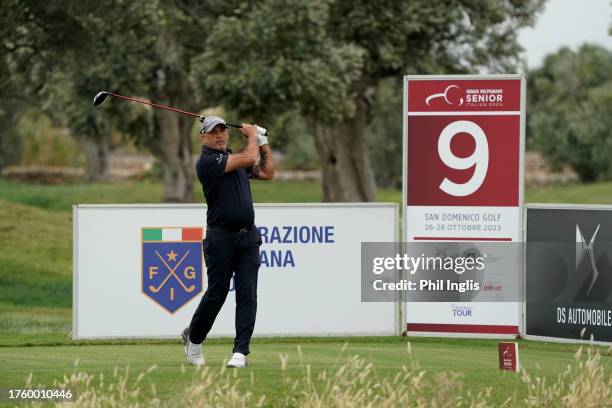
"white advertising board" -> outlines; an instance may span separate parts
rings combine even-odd
[[[202,249],[199,237],[205,235],[206,206],[197,204],[179,205],[74,205],[73,213],[73,338],[149,338],[176,337],[188,325],[206,287],[206,270],[201,252],[196,256],[195,249]],[[398,309],[396,303],[361,303],[360,258],[361,242],[371,241],[386,242],[397,241],[398,209],[396,204],[359,204],[285,204],[255,205],[256,223],[262,236],[261,257],[258,286],[258,310],[254,336],[268,336],[391,335],[399,333]],[[231,290],[209,336],[234,336],[235,297]],[[165,259],[165,252],[176,252],[181,266],[171,258]]]

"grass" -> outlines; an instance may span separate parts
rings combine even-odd
[[[0,199],[4,200],[53,211],[71,211],[73,204],[77,203],[81,204],[92,203],[100,204],[113,203],[160,203],[162,196],[162,185],[150,181],[115,183],[70,184],[62,185],[47,185],[25,184],[0,179]],[[251,186],[254,201],[264,203],[302,202],[321,202],[321,189],[319,184],[314,182],[302,182],[276,181],[271,183],[263,181],[252,181]],[[381,196],[388,200],[399,199],[398,193],[393,190],[381,190]],[[194,188],[194,202],[204,202],[203,194],[199,185]]]
[[[0,199],[47,210],[68,212],[72,210],[72,205],[78,203],[148,203],[159,202],[163,189],[159,183],[152,183],[147,181],[111,184],[111,183],[70,184],[62,185],[49,185],[27,184],[3,180],[0,180]]]
[[[612,204],[612,182],[599,182],[590,184],[579,184],[564,186],[551,186],[531,189],[527,189],[526,194],[526,203],[566,203],[595,204]]]
[[[26,205],[0,200],[0,262],[0,310],[2,314],[2,324],[7,322],[7,306],[14,305],[33,307],[52,307],[67,308],[71,307],[72,245],[72,237],[71,214],[64,212],[52,212]]]
[[[265,393],[267,402],[274,406],[283,402],[282,375],[288,375],[292,378],[300,378],[309,365],[314,379],[322,371],[330,371],[344,365],[352,356],[358,356],[367,364],[371,363],[375,368],[374,379],[391,378],[403,366],[424,370],[430,379],[437,373],[452,371],[460,374],[459,380],[463,383],[463,391],[479,392],[483,387],[492,387],[491,403],[499,404],[511,397],[518,401],[527,395],[527,388],[520,380],[520,375],[498,371],[496,342],[491,340],[439,339],[413,339],[410,344],[411,353],[407,351],[406,338],[350,339],[342,352],[344,339],[279,339],[254,340],[249,369],[232,373],[242,394],[249,391],[257,396]],[[0,379],[0,387],[23,386],[29,374],[33,372],[33,383],[49,386],[55,381],[60,381],[64,375],[79,370],[111,378],[115,367],[123,368],[128,367],[131,373],[143,372],[155,365],[156,369],[148,375],[148,381],[155,383],[158,398],[168,402],[178,399],[180,391],[196,380],[200,373],[193,367],[184,367],[183,349],[179,344],[166,342],[161,344],[91,344],[84,348],[72,345],[28,347],[0,347],[0,361],[4,372]],[[573,361],[573,355],[568,350],[576,351],[576,346],[521,342],[521,361],[528,372],[553,379]],[[213,372],[219,372],[231,351],[229,340],[216,340],[205,346],[207,364]],[[607,373],[612,366],[612,357],[606,355],[601,362]],[[142,399],[151,397],[150,387],[143,387]],[[281,369],[281,356],[287,360],[287,373]],[[73,366],[78,359],[78,368]]]
[[[52,211],[71,211],[73,203],[159,203],[162,196],[162,187],[159,183],[150,181],[136,181],[121,183],[100,183],[57,185],[43,185],[19,183],[0,179],[0,199]],[[562,185],[526,189],[526,202],[559,203],[612,204],[612,182],[601,182],[589,184]],[[321,202],[321,185],[316,182],[300,182],[278,181],[271,182],[253,181],[251,185],[254,201],[263,203],[302,202]],[[378,189],[378,201],[401,203],[401,192],[393,189]],[[203,193],[198,185],[194,190],[194,202],[203,202]]]

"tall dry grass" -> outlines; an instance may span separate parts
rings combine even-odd
[[[281,370],[283,370],[284,406],[315,408],[333,407],[337,408],[364,407],[449,407],[463,406],[485,407],[490,394],[490,389],[486,389],[476,395],[463,391],[463,384],[460,380],[460,374],[451,372],[436,373],[429,379],[425,370],[420,370],[411,353],[410,343],[406,345],[410,364],[402,366],[394,376],[379,377],[373,364],[358,356],[349,356],[345,363],[329,371],[323,370],[314,377],[311,364],[304,364],[301,350],[298,345],[298,354],[300,365],[304,367],[303,373],[296,379],[292,379],[287,370],[288,360],[287,355],[281,356]],[[345,352],[346,343],[340,354]]]
[[[526,407],[538,407],[571,408],[575,407],[588,408],[612,407],[612,377],[606,373],[601,361],[601,353],[590,348],[586,348],[586,354],[581,346],[575,354],[574,364],[568,365],[564,372],[559,374],[555,381],[550,382],[548,378],[532,375],[523,370],[522,381],[528,388],[528,394],[524,401]]]
[[[430,373],[420,369],[411,355],[410,346],[408,342],[408,364],[403,366],[392,376],[380,376],[373,365],[360,356],[344,356],[345,344],[333,368],[315,373],[312,366],[305,363],[298,345],[298,365],[304,369],[297,374],[289,369],[291,363],[287,355],[280,355],[281,382],[278,386],[282,396],[273,402],[255,386],[255,372],[251,371],[249,384],[244,388],[236,370],[206,368],[197,368],[196,379],[190,383],[171,401],[164,401],[158,398],[155,386],[149,380],[147,393],[144,397],[145,378],[157,368],[153,366],[146,371],[139,373],[134,381],[130,381],[130,370],[116,368],[111,378],[76,370],[53,385],[61,387],[71,387],[77,390],[75,402],[55,405],[73,408],[122,407],[220,407],[237,408],[277,406],[316,408],[389,407],[517,407],[580,407],[591,408],[612,406],[612,377],[606,372],[601,360],[601,353],[594,348],[579,349],[572,363],[554,379],[539,376],[537,372],[522,371],[519,383],[527,389],[518,399],[509,398],[501,404],[491,400],[491,388],[486,388],[475,394],[464,388],[461,374],[452,372]],[[182,367],[183,374],[189,371]]]

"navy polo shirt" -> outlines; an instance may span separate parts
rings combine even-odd
[[[203,190],[207,205],[207,224],[213,226],[235,230],[250,226],[254,223],[254,211],[252,197],[249,182],[249,172],[245,167],[226,173],[225,169],[230,151],[225,152],[210,148],[202,145],[201,155],[196,164],[196,171]]]

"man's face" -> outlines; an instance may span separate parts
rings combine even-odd
[[[211,131],[203,134],[205,143],[209,147],[218,150],[225,151],[227,150],[228,144],[229,135],[227,127],[221,124],[215,126]]]

